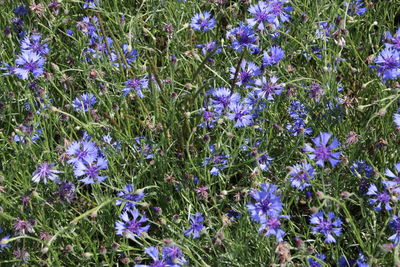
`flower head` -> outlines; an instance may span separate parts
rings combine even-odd
[[[190,25],[194,30],[199,31],[205,32],[210,30],[214,28],[215,26],[215,20],[209,12],[204,12],[196,14],[192,17]]]
[[[97,157],[99,153],[99,150],[97,146],[94,142],[82,140],[82,141],[77,142],[77,141],[72,142],[66,151],[70,158],[68,161],[69,164],[74,164],[74,165],[81,161],[86,162],[93,162]]]
[[[11,247],[10,243],[9,245],[8,243],[8,239],[10,239],[10,235],[6,235],[1,238],[0,239],[0,252],[3,252],[3,249],[7,247]],[[3,229],[4,228],[0,227],[0,233],[3,233]]]
[[[40,179],[43,179],[44,184],[47,184],[47,179],[50,179],[51,181],[55,181],[58,176],[57,173],[58,173],[62,172],[54,169],[53,170],[54,163],[48,164],[50,163],[44,162],[33,172],[34,177],[33,175],[32,181],[36,183],[39,183]]]
[[[123,191],[119,192],[117,195],[118,197],[123,199],[124,200],[118,199],[116,201],[116,205],[120,205],[124,203],[125,203],[124,209],[125,208],[133,208],[136,206],[136,202],[138,202],[145,196],[144,191],[145,190],[141,190],[135,191],[133,185],[134,184],[129,184],[125,186]]]
[[[126,87],[122,89],[123,95],[123,96],[127,96],[134,88],[136,91],[136,92],[140,98],[144,98],[144,94],[143,94],[142,90],[148,88],[148,86],[149,80],[146,78],[148,77],[144,77],[140,79],[138,78],[131,79],[125,82],[125,85]]]
[[[274,100],[274,95],[280,95],[283,89],[283,84],[279,83],[278,82],[278,78],[275,76],[273,76],[268,79],[264,77],[263,77],[255,81],[256,89],[257,87],[256,91],[258,98],[263,98],[267,100],[272,101]]]
[[[322,167],[324,167],[327,160],[334,167],[339,163],[340,159],[341,152],[333,152],[334,149],[341,145],[335,137],[332,142],[329,146],[328,143],[332,135],[327,132],[321,132],[320,135],[312,139],[313,143],[315,144],[315,148],[312,148],[308,143],[303,149],[303,151],[307,152],[310,159],[316,161],[316,164]]]
[[[310,223],[311,224],[315,226],[312,226],[312,232],[313,234],[322,233],[325,237],[325,242],[330,243],[334,243],[337,241],[336,240],[333,235],[340,236],[342,230],[341,226],[342,222],[338,217],[337,218],[333,212],[329,212],[326,218],[325,213],[321,211],[311,216]]]
[[[108,165],[108,163],[107,159],[101,156],[100,156],[95,159],[93,158],[88,158],[88,160],[84,161],[79,161],[75,164],[74,169],[74,175],[75,177],[79,177],[84,176],[84,178],[79,180],[79,181],[84,183],[85,184],[92,184],[96,182],[101,182],[108,178],[106,177],[108,176],[101,176],[100,173],[101,170],[107,169]]]
[[[190,220],[191,224],[189,229],[183,231],[185,235],[186,236],[193,235],[193,239],[198,238],[200,235],[200,231],[203,230],[204,226],[203,223],[204,217],[200,214],[202,213],[196,213],[195,215],[190,217]]]
[[[278,46],[271,46],[269,49],[269,53],[265,51],[264,51],[262,59],[262,67],[270,66],[275,65],[284,57],[284,50],[282,49]]]
[[[238,103],[240,100],[240,95],[237,93],[232,93],[230,89],[223,87],[217,89],[213,89],[211,92],[211,96],[210,100],[212,105],[216,111],[220,113],[221,111],[225,109],[232,103]]]
[[[76,111],[81,112],[86,112],[92,109],[93,107],[97,102],[97,100],[95,96],[91,93],[87,94],[88,93],[85,93],[80,96],[77,97],[73,100],[72,105]]]
[[[228,119],[236,122],[234,126],[235,127],[246,127],[251,125],[253,116],[251,113],[250,107],[244,104],[238,103],[232,103],[228,106],[230,111],[227,115]]]
[[[242,22],[240,22],[239,26],[227,32],[227,39],[231,40],[232,45],[233,49],[239,52],[241,52],[243,48],[249,48],[251,53],[258,53],[259,49],[257,45],[255,44],[258,39],[254,31],[251,27],[247,25]]]
[[[311,186],[310,180],[313,178],[315,169],[308,163],[304,162],[303,163],[294,165],[289,173],[290,177],[289,176],[289,181],[291,181],[291,185],[296,188],[300,190],[304,190],[307,187]]]
[[[137,236],[141,236],[144,234],[142,233],[147,233],[150,227],[150,225],[143,225],[149,220],[145,216],[141,215],[137,209],[127,209],[119,216],[120,220],[116,222],[115,229],[116,227],[116,234],[119,235],[124,236],[131,239],[135,239]]]
[[[374,62],[378,65],[376,66],[371,66],[371,68],[374,68],[378,70],[378,76],[382,77],[383,80],[392,79],[398,79],[396,78],[400,76],[400,51],[396,50],[392,47],[386,47],[385,49],[381,51],[377,58],[375,58]]]
[[[394,179],[389,181],[384,181],[382,182],[386,189],[390,190],[397,194],[398,195],[400,195],[400,162],[394,165],[396,171],[394,172],[387,168],[385,172],[385,175],[388,177]]]
[[[261,188],[259,191],[253,190],[250,194],[251,196],[256,202],[247,205],[247,208],[251,215],[253,220],[260,223],[263,217],[277,217],[282,210],[283,205],[281,201],[281,196],[277,195],[276,191],[277,191],[278,187],[272,184],[261,184]]]
[[[33,73],[32,74],[35,79],[44,73],[44,68],[45,60],[42,56],[35,52],[28,50],[24,50],[20,53],[22,54],[17,58],[15,62],[17,66],[14,70],[14,73],[20,78],[25,80],[29,78],[29,73]]]
[[[391,205],[390,207],[391,196],[388,191],[385,190],[381,192],[379,192],[375,184],[371,184],[366,194],[370,196],[376,196],[376,198],[374,199],[369,199],[369,203],[372,205],[375,205],[375,210],[379,212],[383,209],[382,208],[381,206],[384,205],[386,211],[388,211],[392,210]]]

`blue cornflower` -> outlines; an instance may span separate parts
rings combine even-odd
[[[131,47],[127,44],[123,44],[122,47],[123,53],[128,65],[136,61],[138,56],[138,54],[137,50]]]
[[[251,113],[251,111],[250,107],[244,104],[240,103],[231,103],[228,108],[229,108],[229,111],[227,115],[227,118],[236,122],[234,126],[235,127],[246,127],[251,125],[253,116]]]
[[[199,31],[205,32],[210,30],[214,28],[215,26],[215,20],[209,12],[204,12],[196,14],[192,17],[190,25],[194,30]]]
[[[99,153],[99,150],[97,146],[94,142],[88,141],[82,140],[84,141],[75,141],[70,144],[66,151],[70,158],[68,161],[69,164],[74,164],[74,165],[81,161],[85,161],[92,162],[96,159]]]
[[[398,51],[400,51],[400,26],[393,37],[390,32],[386,32],[385,35],[385,47],[389,48],[393,48],[397,50]]]
[[[200,214],[202,213],[197,213],[193,216],[190,216],[190,219],[191,225],[189,229],[183,231],[185,235],[186,236],[193,235],[192,239],[198,238],[200,235],[200,231],[202,231],[204,227],[203,223],[204,217]]]
[[[228,212],[229,213],[224,214],[232,221],[234,221],[236,219],[240,217],[241,213],[238,212],[233,209],[229,209]]]
[[[97,98],[91,93],[85,93],[80,96],[77,97],[73,100],[72,105],[75,110],[79,112],[86,112],[92,109],[93,107],[97,102]]]
[[[288,22],[291,16],[287,13],[289,13],[294,9],[290,6],[285,6],[284,4],[288,2],[288,0],[273,0],[268,2],[268,8],[270,16],[268,18],[269,23],[273,24],[276,28],[280,28],[281,27],[281,23]]]
[[[139,190],[135,191],[133,184],[129,184],[124,187],[123,191],[117,193],[117,197],[121,198],[124,200],[118,199],[116,201],[116,205],[120,205],[124,203],[125,203],[124,209],[134,208],[139,201],[145,196],[144,191],[145,190]]]
[[[328,39],[328,37],[330,37],[332,32],[334,28],[334,26],[332,23],[324,22],[320,22],[319,25],[318,29],[316,31],[316,37],[322,40],[327,41]]]
[[[0,239],[0,252],[3,252],[3,249],[6,247],[11,247],[10,243],[9,245],[8,242],[8,238],[9,240],[11,236],[10,235],[6,235],[1,238]],[[3,229],[4,228],[0,227],[0,233],[3,233]]]
[[[272,76],[269,80],[267,78],[263,77],[255,81],[255,86],[258,88],[254,91],[257,93],[257,97],[272,101],[274,100],[274,95],[280,95],[283,89],[284,84],[280,83],[276,83],[278,82],[278,78],[276,76]]]
[[[226,168],[227,168],[227,165],[229,157],[223,152],[219,154],[216,153],[216,151],[215,146],[211,144],[212,145],[209,145],[210,152],[212,153],[211,157],[206,157],[204,161],[202,163],[203,166],[210,165],[212,166],[210,173],[212,175],[216,175],[220,174],[220,172]]]
[[[236,78],[236,85],[241,86],[250,87],[253,85],[254,81],[252,78],[261,74],[261,70],[260,69],[257,65],[252,62],[249,62],[243,59],[241,62],[239,69],[237,73],[237,77],[235,77],[236,71],[236,67],[231,66],[230,69],[230,79],[232,79]]]
[[[44,73],[44,68],[45,60],[42,56],[35,52],[28,50],[24,50],[20,53],[22,54],[17,58],[15,62],[17,66],[14,70],[14,72],[19,78],[24,79],[28,79],[29,73],[32,73],[33,77],[36,78]]]
[[[291,171],[289,172],[290,178],[289,176],[289,181],[291,181],[291,185],[296,188],[302,191],[307,187],[311,186],[310,180],[313,178],[315,169],[308,163],[304,162],[300,163],[302,164],[297,164],[291,167]]]
[[[271,46],[269,49],[269,53],[266,51],[264,51],[262,59],[262,67],[271,66],[276,64],[283,58],[285,54],[283,49],[282,49],[278,46]]]
[[[367,262],[366,264],[366,259],[362,252],[360,252],[357,260],[349,259],[349,260],[342,256],[339,258],[338,265],[340,267],[370,267],[370,266]]]
[[[228,88],[222,87],[220,88],[211,90],[211,96],[212,98],[210,99],[211,103],[215,110],[219,113],[226,108],[232,103],[238,103],[240,100],[240,95],[237,93],[232,93],[230,89]]]
[[[261,217],[260,223],[261,227],[259,228],[259,232],[265,233],[265,236],[269,236],[274,235],[279,243],[283,241],[283,237],[285,233],[281,228],[280,229],[281,225],[280,219],[283,218],[287,219],[290,217],[286,216],[278,215],[279,216],[269,217]]]
[[[355,161],[350,167],[350,171],[351,171],[353,175],[357,176],[362,177],[364,176],[368,178],[372,177],[375,173],[375,171],[372,167],[372,166],[367,163],[363,161]]]
[[[327,258],[326,257],[323,253],[318,253],[317,255],[316,253],[316,258],[320,260],[321,261],[316,260],[313,258],[309,257],[308,260],[309,263],[308,267],[320,267],[324,266],[319,262],[325,262],[323,261]]]
[[[382,208],[381,206],[384,205],[386,211],[389,211],[393,209],[390,206],[391,196],[388,191],[385,190],[381,192],[379,192],[375,184],[371,184],[366,194],[370,196],[376,196],[376,198],[374,199],[369,199],[369,203],[372,205],[376,205],[374,209],[379,212],[383,209]]]
[[[99,0],[84,0],[83,8],[86,9],[92,9],[96,8],[99,4]]]
[[[243,48],[249,48],[250,52],[253,53],[258,53],[259,49],[257,45],[255,44],[258,39],[254,31],[251,27],[247,25],[242,22],[240,22],[239,26],[228,31],[226,35],[227,39],[231,40],[232,46],[235,51],[241,52]]]
[[[76,27],[84,34],[93,38],[97,38],[102,35],[101,34],[98,25],[98,18],[95,16],[91,16],[93,17],[85,17],[81,20],[76,23]]]
[[[199,44],[195,46],[198,48],[202,48],[202,54],[205,55],[215,50],[214,54],[220,53],[222,50],[220,45],[218,45],[216,41],[212,41],[204,44]]]
[[[135,144],[133,145],[135,150],[135,152],[141,153],[144,157],[144,158],[148,160],[153,158],[154,156],[153,149],[151,144],[151,140],[145,137],[136,137],[135,139],[134,137]]]
[[[134,239],[138,236],[142,236],[143,234],[148,232],[150,225],[143,225],[149,220],[143,215],[141,215],[137,209],[127,209],[119,216],[120,220],[115,223],[116,234],[132,239]]]
[[[390,47],[386,47],[386,48],[382,50],[378,56],[374,61],[377,65],[378,66],[369,66],[378,70],[378,76],[382,77],[383,80],[391,79],[395,79],[400,76],[400,51],[394,49],[394,48]]]
[[[257,158],[257,164],[261,171],[268,171],[269,169],[269,167],[274,159],[266,154],[263,154]]]
[[[17,15],[18,17],[22,17],[26,15],[27,15],[28,11],[29,11],[24,4],[22,4],[20,5],[12,11],[16,14],[14,15]]]
[[[203,113],[202,116],[203,122],[199,124],[199,127],[204,128],[214,128],[214,124],[217,120],[216,114],[213,112],[205,109],[201,112]]]
[[[325,167],[325,162],[329,161],[333,168],[338,164],[340,160],[341,152],[333,152],[334,149],[340,146],[339,142],[335,137],[332,142],[329,146],[328,143],[332,135],[331,133],[325,132],[321,132],[320,135],[312,139],[312,140],[316,147],[312,148],[309,144],[306,144],[302,151],[308,152],[308,157],[312,160],[316,161],[316,164],[322,167]]]
[[[271,10],[267,7],[269,7],[266,2],[261,1],[256,4],[250,6],[248,10],[251,15],[252,13],[253,17],[251,18],[246,20],[246,21],[249,25],[253,27],[258,24],[257,29],[262,32],[265,28],[265,23],[269,23],[268,22],[273,16],[270,12]]]
[[[367,11],[367,8],[362,6],[365,4],[364,3],[364,1],[360,0],[353,0],[352,2],[348,3],[349,2],[344,2],[344,4],[347,8],[348,7],[347,13],[350,15],[357,15],[359,16],[363,14]]]
[[[33,173],[34,177],[33,175],[32,181],[36,183],[39,183],[40,179],[43,179],[44,184],[47,184],[47,179],[49,179],[52,181],[58,181],[56,180],[58,176],[57,173],[61,173],[62,172],[54,169],[53,170],[54,163],[48,164],[50,163],[45,162],[41,164],[40,165]]]
[[[42,44],[41,41],[41,35],[39,34],[33,34],[29,36],[26,36],[21,42],[21,50],[26,51],[24,50],[29,51],[36,53],[41,56],[44,56],[49,54],[49,50],[48,45],[47,43]]]
[[[395,166],[396,172],[395,173],[391,171],[391,170],[387,168],[385,171],[385,175],[388,177],[394,179],[390,181],[384,181],[382,182],[386,189],[390,190],[399,195],[400,195],[400,162],[393,165]]]
[[[75,185],[71,182],[64,181],[59,183],[58,192],[55,193],[58,198],[62,201],[71,202],[74,198],[76,194],[75,191]]]
[[[312,233],[314,234],[321,233],[325,235],[325,242],[330,243],[335,243],[336,241],[333,235],[339,236],[341,235],[342,227],[341,229],[342,221],[332,212],[328,212],[327,217],[326,219],[324,213],[324,212],[321,211],[311,216],[310,220],[310,224],[315,225],[310,227],[312,227]]]
[[[160,259],[158,250],[156,247],[152,246],[145,249],[145,252],[153,259],[153,263],[150,265],[135,265],[135,267],[177,267],[182,266],[187,264],[187,261],[184,259],[183,254],[180,248],[175,246],[169,247],[163,247],[162,252],[162,258]]]
[[[131,79],[125,82],[125,85],[126,87],[122,89],[123,95],[123,96],[127,96],[131,91],[133,88],[134,90],[135,88],[136,92],[140,98],[144,98],[144,93],[143,95],[142,89],[144,89],[148,88],[148,85],[149,81],[147,77],[147,76],[141,79],[137,78]]]
[[[253,189],[250,195],[256,202],[247,205],[247,208],[251,215],[252,220],[260,223],[263,217],[277,217],[282,210],[283,206],[281,200],[281,196],[277,195],[276,191],[278,190],[278,187],[272,184],[260,184],[261,189],[258,191]]]
[[[92,158],[88,158],[87,157],[85,161],[79,161],[75,164],[74,169],[74,175],[75,177],[79,177],[84,176],[84,178],[79,180],[79,181],[84,183],[85,184],[92,184],[96,182],[101,182],[108,178],[106,177],[108,176],[100,176],[100,171],[108,168],[108,163],[107,159],[101,156],[96,159]]]
[[[400,128],[400,114],[398,113],[397,113],[393,115],[393,119],[395,124],[397,128]]]
[[[389,224],[389,225],[391,228],[395,233],[395,234],[389,237],[388,240],[394,241],[394,245],[396,246],[399,243],[400,239],[400,217],[394,215]]]

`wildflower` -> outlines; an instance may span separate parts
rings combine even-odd
[[[320,22],[319,25],[318,29],[316,30],[316,34],[317,38],[322,39],[320,40],[328,41],[328,37],[332,36],[331,35],[331,33],[334,27],[333,24],[326,22]]]
[[[215,20],[209,12],[204,12],[196,14],[192,17],[190,25],[194,30],[199,31],[205,32],[210,30],[214,28],[215,26]]]
[[[260,223],[261,225],[259,232],[265,232],[265,236],[267,236],[274,235],[279,243],[283,241],[283,237],[285,233],[281,228],[280,230],[281,225],[280,218],[284,218],[288,219],[289,217],[288,216],[284,216],[278,215],[279,216],[269,217],[270,218],[265,217],[261,217]]]
[[[247,208],[251,215],[252,219],[257,222],[261,222],[263,217],[277,217],[282,210],[283,206],[281,200],[281,196],[276,194],[278,187],[272,184],[261,184],[261,188],[259,191],[253,190],[250,194],[251,196],[256,202],[247,205]]]
[[[17,66],[14,70],[14,73],[20,78],[25,80],[29,78],[29,73],[33,73],[32,74],[35,79],[44,73],[44,69],[43,67],[45,63],[45,59],[37,53],[33,52],[29,50],[23,50],[20,55],[15,61]]]
[[[145,77],[141,79],[137,78],[131,79],[125,82],[125,85],[126,87],[122,89],[123,95],[123,96],[127,96],[134,88],[136,91],[136,92],[140,98],[144,98],[144,93],[143,95],[142,89],[144,89],[148,88],[148,81],[147,77]]]
[[[36,53],[40,56],[44,56],[49,54],[49,50],[48,45],[47,43],[42,44],[41,41],[41,35],[39,34],[33,34],[29,36],[26,36],[21,42],[21,50],[29,52],[30,51]]]
[[[258,66],[252,62],[249,62],[243,59],[240,64],[239,70],[236,70],[236,68],[232,66],[230,69],[231,74],[230,75],[230,79],[235,79],[236,77],[236,84],[239,86],[251,87],[251,85],[255,82],[252,78],[261,74],[261,72]],[[235,76],[237,71],[237,77]]]
[[[383,80],[391,79],[395,79],[400,76],[400,51],[394,49],[394,48],[390,47],[386,47],[386,48],[382,50],[378,56],[374,61],[377,65],[378,66],[369,66],[378,70],[378,76],[381,76]]]
[[[85,93],[80,96],[75,98],[72,103],[72,105],[76,111],[81,112],[86,112],[92,109],[93,107],[97,102],[97,100],[95,96],[91,93],[87,94]]]
[[[65,201],[69,203],[74,199],[76,194],[75,191],[75,186],[72,182],[66,181],[64,181],[60,183],[58,188],[58,192],[56,192],[56,196],[62,201]]]
[[[389,48],[393,48],[397,50],[398,51],[400,51],[400,26],[393,37],[390,32],[386,32],[385,35],[385,47]]]
[[[135,191],[133,185],[134,184],[129,184],[124,187],[123,191],[122,191],[117,194],[117,197],[121,198],[124,200],[118,199],[116,201],[116,205],[120,205],[123,203],[125,203],[124,209],[134,208],[136,206],[136,202],[138,202],[145,196],[144,191],[145,190],[139,190]]]
[[[32,222],[22,220],[18,220],[17,223],[14,224],[14,229],[21,235],[25,235],[27,233],[32,233],[34,232],[33,227],[31,223]]]
[[[336,166],[339,162],[339,157],[340,159],[341,152],[331,152],[341,144],[339,142],[335,137],[332,142],[328,147],[327,145],[332,135],[327,132],[321,132],[320,135],[312,139],[312,140],[316,147],[312,148],[308,143],[302,150],[308,153],[308,157],[312,160],[316,160],[316,164],[322,167],[324,167],[326,161],[329,161],[332,166]]]
[[[28,252],[22,249],[18,249],[14,251],[13,252],[13,256],[14,254],[15,258],[21,260],[22,265],[23,263],[27,263],[27,262],[30,258],[30,256]]]
[[[322,233],[325,237],[325,242],[330,243],[335,243],[336,241],[333,235],[340,236],[342,230],[341,226],[342,222],[338,217],[337,218],[333,212],[328,212],[327,217],[326,219],[324,214],[325,213],[321,211],[311,216],[310,223],[314,225],[313,227],[312,225],[312,232],[313,234]]]
[[[135,239],[137,236],[141,236],[145,233],[147,233],[150,227],[150,225],[143,225],[149,220],[144,215],[140,215],[139,211],[136,209],[127,209],[118,217],[122,220],[116,222],[115,229],[116,227],[116,234],[119,235],[124,236],[131,239]]]
[[[304,162],[303,163],[292,166],[290,173],[289,171],[290,178],[289,176],[289,181],[291,181],[291,185],[296,188],[302,191],[307,187],[311,186],[310,180],[313,178],[315,169],[308,163]]]
[[[268,171],[269,167],[274,159],[266,154],[263,154],[257,158],[257,164],[261,171]]]
[[[387,239],[393,241],[394,241],[394,247],[395,245],[396,247],[400,240],[400,217],[394,215],[389,224],[390,228],[396,233],[394,234]]]
[[[282,91],[283,87],[283,84],[277,83],[278,79],[276,76],[273,76],[268,80],[264,77],[261,78],[256,80],[255,83],[257,89],[255,90],[258,98],[263,98],[273,102],[274,99],[274,95],[280,95]]]
[[[67,154],[71,157],[68,161],[69,164],[74,164],[74,165],[81,161],[86,161],[90,162],[94,161],[97,157],[99,152],[99,150],[97,146],[94,142],[88,141],[83,141],[85,140],[77,142],[77,141],[72,142],[67,149]]]
[[[216,41],[212,41],[204,44],[199,44],[195,46],[198,48],[202,48],[202,54],[205,55],[214,51],[215,54],[217,54],[221,52],[222,50],[220,45],[218,45]]]
[[[235,127],[246,127],[252,124],[252,119],[253,117],[251,113],[250,115],[250,109],[247,105],[239,103],[232,103],[229,105],[229,109],[231,113],[228,113],[228,119],[236,122],[234,126]]]
[[[400,128],[400,115],[398,112],[396,115],[395,113],[393,117],[394,121],[394,122],[397,128]]]
[[[248,10],[251,15],[252,13],[253,17],[251,18],[246,20],[246,21],[249,25],[253,27],[258,24],[257,28],[259,31],[263,31],[265,29],[265,25],[272,16],[269,12],[271,11],[266,3],[262,1],[261,1],[256,4],[250,6]]]
[[[6,235],[1,238],[0,239],[0,253],[4,251],[2,250],[7,247],[11,247],[10,243],[9,245],[8,242],[8,238],[9,240],[11,236],[10,235]],[[0,227],[0,233],[3,233],[3,229],[4,228]]]
[[[214,123],[217,121],[216,114],[214,112],[206,110],[203,110],[203,112],[202,116],[203,122],[199,124],[199,127],[204,128],[212,128],[214,127]]]
[[[240,100],[240,95],[237,93],[232,93],[230,89],[223,87],[217,89],[213,89],[211,93],[211,103],[214,108],[217,112],[220,112],[226,108],[232,103],[238,103]]]
[[[369,203],[372,205],[376,205],[375,208],[375,210],[379,212],[382,210],[381,206],[384,205],[384,206],[387,212],[388,211],[392,210],[392,209],[389,204],[391,200],[391,197],[388,191],[385,190],[381,192],[379,192],[375,184],[371,184],[366,194],[370,196],[376,196],[376,198],[374,199],[369,199]]]
[[[204,227],[202,221],[203,223],[204,217],[200,214],[202,213],[197,213],[193,216],[190,216],[191,225],[189,229],[183,231],[185,235],[186,236],[193,235],[193,239],[197,238],[200,236],[200,232]]]
[[[86,9],[92,9],[96,8],[99,4],[99,0],[84,0],[83,8]]]
[[[12,11],[19,17],[22,17],[27,15],[28,11],[29,11],[24,4],[22,4],[20,5]]]
[[[145,137],[135,137],[134,140],[136,144],[134,144],[135,153],[136,152],[141,153],[144,157],[144,158],[148,160],[154,158],[153,147],[152,149],[151,141]]]
[[[395,173],[391,171],[391,170],[387,168],[385,172],[385,175],[390,178],[393,178],[393,180],[389,181],[384,181],[382,182],[386,189],[390,190],[399,195],[400,195],[400,161],[399,163],[394,164],[396,171]]]
[[[265,51],[264,51],[262,59],[262,67],[270,66],[275,65],[284,57],[284,50],[282,49],[278,46],[271,46],[269,49],[269,53]]]
[[[327,258],[326,257],[323,253],[318,253],[316,256],[317,260],[311,257],[308,258],[309,263],[308,267],[320,267],[324,266],[319,262],[325,262],[323,261]]]
[[[216,175],[220,174],[220,172],[226,168],[227,168],[228,159],[229,159],[227,155],[223,152],[219,154],[216,153],[214,145],[210,145],[209,148],[211,153],[212,153],[211,157],[206,157],[202,164],[204,166],[208,165],[212,165],[210,172],[211,175]]]
[[[351,171],[353,175],[361,177],[365,176],[365,177],[369,178],[373,176],[375,172],[371,165],[363,161],[355,161],[350,167],[350,171]]]
[[[259,49],[257,45],[255,44],[258,39],[253,29],[247,25],[242,22],[240,22],[239,26],[227,32],[227,39],[231,40],[232,46],[235,51],[241,52],[243,48],[249,48],[250,52],[253,53],[258,53]]]
[[[164,248],[163,246],[162,253],[163,257],[166,263],[172,266],[178,265],[186,265],[187,263],[186,259],[185,259],[181,249],[179,247],[175,246],[165,246]]]
[[[77,177],[85,176],[85,178],[79,180],[79,181],[84,183],[85,184],[92,184],[96,182],[101,182],[108,178],[106,177],[108,176],[100,176],[100,171],[108,168],[108,161],[103,157],[101,156],[96,159],[92,158],[88,158],[84,161],[79,161],[75,164],[74,169],[74,176]]]
[[[364,14],[367,10],[367,8],[362,6],[364,5],[364,1],[360,0],[353,0],[352,2],[348,3],[349,2],[344,2],[344,4],[347,8],[347,13],[350,15],[357,15],[359,16]]]
[[[268,5],[269,13],[271,15],[268,20],[270,24],[271,23],[277,28],[281,27],[281,23],[288,22],[291,16],[287,13],[289,13],[294,9],[290,6],[284,6],[284,4],[289,1],[287,0],[271,0],[273,1],[269,1]]]
[[[53,170],[54,163],[48,164],[50,163],[44,162],[39,167],[39,168],[34,171],[32,181],[36,183],[39,183],[40,179],[43,179],[44,184],[47,184],[47,179],[50,179],[51,181],[55,181],[58,176],[57,173],[61,173],[62,172],[54,169]]]

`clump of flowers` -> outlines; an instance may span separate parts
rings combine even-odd
[[[296,136],[301,133],[304,133],[304,135],[308,135],[312,133],[312,129],[310,127],[306,128],[306,119],[308,111],[308,107],[307,107],[299,101],[293,101],[288,108],[289,116],[294,120],[293,123],[289,123],[286,125],[286,129],[294,135],[292,136]]]

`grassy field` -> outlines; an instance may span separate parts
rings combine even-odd
[[[276,0],[257,1],[251,0],[104,0],[0,1],[0,266],[317,266],[400,266],[400,219],[399,215],[400,185],[400,1]]]

